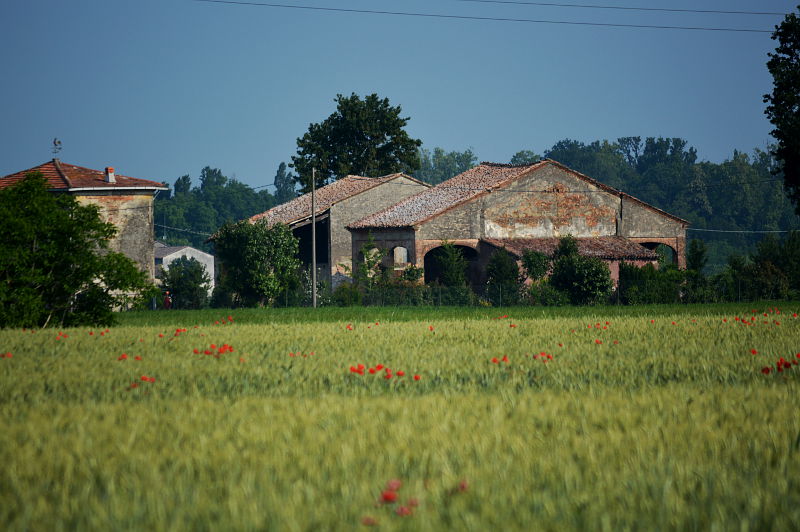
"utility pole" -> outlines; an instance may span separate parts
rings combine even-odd
[[[312,307],[317,308],[317,295],[316,291],[317,279],[316,252],[316,217],[315,213],[316,209],[315,192],[315,187],[316,173],[315,168],[312,168],[311,199],[311,213],[312,235]]]

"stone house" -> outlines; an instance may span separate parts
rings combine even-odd
[[[347,270],[352,264],[352,236],[345,226],[370,214],[377,212],[421,191],[431,186],[401,172],[381,177],[373,178],[358,176],[347,176],[316,190],[315,206],[316,216],[316,256],[319,278],[328,280],[334,286],[347,278]],[[311,265],[311,194],[308,193],[250,218],[251,222],[266,220],[271,224],[282,223],[288,225],[299,242],[301,260],[305,266]]]
[[[169,264],[182,257],[191,258],[195,259],[203,265],[210,279],[208,294],[211,295],[215,284],[215,257],[210,254],[189,246],[169,246],[157,241],[154,246],[155,274],[157,278],[164,268],[169,269]]]
[[[406,264],[397,262],[396,257],[406,257],[405,263],[425,268],[425,282],[438,279],[437,256],[444,241],[449,241],[461,248],[470,264],[469,281],[476,286],[485,282],[484,267],[494,250],[504,247],[518,256],[527,248],[546,252],[555,246],[559,237],[571,235],[578,239],[579,249],[586,254],[600,257],[609,262],[613,277],[617,279],[620,259],[641,264],[658,260],[653,250],[660,244],[670,247],[678,267],[685,268],[685,241],[688,222],[556,162],[546,159],[533,164],[517,166],[492,163],[483,163],[453,178],[349,224],[352,235],[352,253],[355,260],[363,260],[358,251],[371,235],[378,247],[391,251],[388,255],[398,269]]]
[[[103,170],[95,170],[65,163],[55,158],[43,164],[0,178],[0,188],[4,188],[22,180],[31,172],[40,172],[47,181],[51,192],[73,194],[79,203],[96,205],[99,209],[102,219],[115,225],[118,232],[109,244],[109,249],[122,253],[136,262],[143,271],[147,272],[150,280],[154,280],[155,270],[154,245],[154,197],[158,191],[168,190],[162,183],[115,174],[114,168],[108,167]]]

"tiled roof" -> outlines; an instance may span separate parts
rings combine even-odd
[[[116,183],[106,183],[104,170],[96,170],[64,163],[56,158],[41,165],[0,178],[0,188],[8,187],[24,179],[29,172],[40,172],[47,181],[51,190],[66,190],[78,188],[150,188],[167,189],[162,183],[115,174]]]
[[[407,227],[416,225],[444,212],[449,209],[543,165],[544,161],[535,164],[518,166],[489,163],[483,163],[427,190],[423,191],[381,211],[368,216],[349,225],[352,229],[376,227]]]
[[[619,260],[623,259],[652,261],[659,258],[657,253],[623,237],[615,236],[602,236],[600,237],[586,237],[576,238],[579,254],[585,256],[611,260]],[[529,250],[536,251],[552,257],[557,249],[560,239],[556,237],[549,238],[515,239],[483,239],[483,241],[495,247],[504,248],[517,257],[521,257],[523,252]]]
[[[336,203],[356,195],[379,185],[401,177],[423,184],[422,182],[402,173],[396,173],[381,177],[373,178],[349,175],[316,190],[315,206],[316,214],[322,213]],[[307,193],[275,207],[265,212],[252,216],[249,220],[253,222],[265,219],[271,224],[280,223],[288,224],[311,217],[311,194]]]
[[[611,194],[626,198],[636,202],[651,210],[684,224],[688,222],[648,204],[640,200],[573,170],[553,160],[545,159],[536,163],[518,166],[485,162],[434,187],[407,198],[396,204],[348,225],[352,229],[412,227],[425,222],[460,204],[509,184],[525,174],[537,171],[549,165],[557,167]]]

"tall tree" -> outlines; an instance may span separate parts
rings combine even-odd
[[[795,207],[796,212],[800,215],[800,19],[796,13],[789,13],[777,27],[771,38],[779,42],[775,52],[768,54],[770,58],[766,65],[773,78],[773,92],[764,96],[764,102],[769,104],[764,112],[775,127],[771,133],[778,143],[775,151],[784,179],[784,186]]]
[[[317,185],[321,186],[328,182],[351,174],[375,177],[401,171],[411,173],[418,169],[420,164],[417,151],[421,144],[420,140],[411,138],[404,129],[409,119],[400,116],[401,106],[390,106],[388,98],[381,98],[374,93],[362,99],[354,93],[348,97],[338,94],[334,101],[338,104],[336,111],[322,122],[310,124],[308,132],[297,140],[298,151],[291,164],[298,174],[295,178],[304,192],[309,192],[312,169],[316,169]]]
[[[455,151],[447,152],[443,149],[439,147],[435,147],[432,152],[424,148],[419,149],[420,168],[413,174],[416,178],[431,184],[438,184],[466,171],[475,166],[477,162],[477,158],[470,148],[462,152]]]
[[[276,204],[282,204],[288,202],[296,196],[295,189],[295,184],[292,175],[287,170],[287,165],[282,161],[279,166],[274,181],[275,189],[275,198]]]

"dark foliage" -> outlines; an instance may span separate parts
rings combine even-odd
[[[50,193],[42,175],[34,172],[16,185],[0,190],[0,240],[3,246],[0,264],[0,326],[9,327],[107,325],[113,323],[113,309],[132,305],[148,286],[145,273],[139,270],[134,262],[120,253],[109,251],[109,241],[116,233],[115,225],[101,221],[97,206],[82,205],[71,195]]]
[[[208,302],[208,292],[211,280],[203,264],[194,258],[188,258],[183,256],[169,263],[167,268],[163,269],[159,277],[162,281],[162,287],[172,295],[172,307],[176,309],[197,309],[204,308]]]

